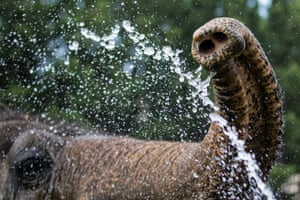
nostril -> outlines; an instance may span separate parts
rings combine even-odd
[[[228,40],[228,37],[226,36],[227,35],[221,32],[217,32],[212,34],[214,39],[220,42],[224,42]]]
[[[205,54],[213,52],[215,48],[215,46],[212,40],[205,40],[199,44],[199,52],[201,53],[205,53]]]

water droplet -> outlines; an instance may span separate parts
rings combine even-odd
[[[184,76],[180,76],[179,79],[180,82],[184,82],[185,78],[184,80]]]
[[[100,37],[96,34],[93,32],[85,28],[81,28],[81,33],[85,38],[90,39],[94,41],[98,42],[100,41]]]
[[[194,178],[198,179],[200,176],[195,172],[194,171],[193,176]]]
[[[135,30],[133,26],[131,26],[131,22],[127,20],[125,20],[122,22],[122,26],[127,32],[131,33],[135,31],[133,30]]]
[[[77,52],[79,47],[79,42],[75,41],[72,41],[70,45],[69,44],[69,48],[72,52],[73,51]]]
[[[152,47],[146,47],[144,50],[144,54],[150,56],[154,54],[155,52],[154,48]]]

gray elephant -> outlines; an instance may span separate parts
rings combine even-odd
[[[107,200],[116,199],[253,199],[254,191],[257,186],[254,180],[248,180],[245,162],[234,160],[237,150],[226,133],[226,128],[216,121],[212,121],[206,136],[200,143],[156,141],[145,141],[124,137],[118,137],[106,136],[100,133],[64,124],[52,124],[36,121],[25,115],[3,114],[0,123],[0,199],[10,200],[25,199]],[[195,60],[205,68],[215,73],[212,82],[215,95],[215,101],[218,108],[215,113],[228,121],[229,126],[235,127],[238,138],[245,141],[245,147],[247,151],[253,154],[261,171],[260,177],[266,181],[270,170],[275,160],[277,151],[281,141],[282,127],[282,110],[281,91],[273,70],[259,43],[247,27],[235,19],[227,18],[216,18],[201,27],[194,32],[192,45],[192,54]]]

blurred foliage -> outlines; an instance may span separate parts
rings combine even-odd
[[[300,2],[293,0],[285,1],[273,0],[267,16],[261,17],[258,13],[261,7],[256,0],[244,0],[233,2],[218,0],[192,0],[174,1],[155,0],[151,1],[141,0],[120,1],[116,0],[34,0],[18,1],[2,0],[0,7],[0,98],[2,102],[14,108],[30,113],[46,113],[53,118],[63,118],[80,124],[102,129],[119,134],[129,134],[138,138],[180,140],[198,140],[204,136],[207,125],[207,114],[210,110],[202,104],[201,100],[190,97],[194,90],[186,81],[180,83],[178,74],[170,72],[171,61],[154,59],[150,56],[135,57],[137,45],[121,27],[116,47],[111,49],[105,48],[109,43],[101,45],[97,39],[83,37],[82,30],[100,37],[107,36],[126,20],[130,21],[137,31],[149,41],[156,51],[167,45],[184,51],[180,56],[183,61],[182,70],[194,72],[197,67],[190,54],[191,37],[194,30],[207,21],[217,16],[228,16],[236,18],[247,24],[261,42],[276,71],[283,90],[286,109],[284,143],[279,167],[275,167],[271,175],[275,191],[293,173],[299,173],[300,155],[300,122],[300,79],[299,62],[300,47],[298,43],[300,35]],[[287,198],[279,190],[278,195],[283,199]],[[135,66],[127,72],[126,67]]]
[[[277,199],[293,199],[293,195],[284,193],[283,188],[285,182],[292,176],[297,173],[297,166],[293,165],[281,165],[279,164],[274,167],[271,173],[271,175],[272,179],[271,179],[270,183],[273,188],[276,188],[276,195]]]

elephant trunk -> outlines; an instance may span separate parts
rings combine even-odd
[[[261,46],[249,29],[243,24],[235,19],[227,18],[217,18],[210,21],[195,31],[193,35],[192,54],[195,60],[206,69],[215,73],[212,81],[215,95],[215,101],[218,108],[215,112],[219,114],[227,120],[231,126],[236,127],[240,139],[246,140],[246,150],[254,154],[262,171],[268,173],[275,160],[277,151],[281,141],[283,119],[282,118],[282,111],[281,92],[279,84],[276,79],[274,71]],[[212,122],[211,126],[217,125]]]

